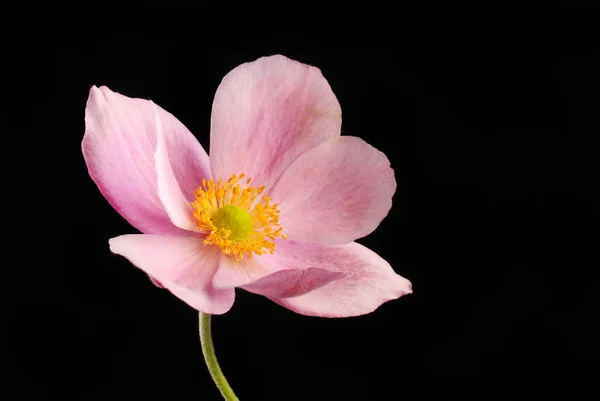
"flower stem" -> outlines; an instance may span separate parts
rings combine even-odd
[[[202,349],[206,364],[213,380],[219,390],[226,401],[240,401],[238,399],[229,385],[220,368],[215,355],[211,332],[211,315],[206,313],[200,312],[199,315],[199,330]]]

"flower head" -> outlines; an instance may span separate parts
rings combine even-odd
[[[82,151],[91,177],[110,204],[132,225],[143,233],[123,235],[109,240],[111,251],[125,257],[142,270],[158,285],[165,288],[197,310],[213,314],[223,314],[231,308],[237,287],[265,296],[283,306],[301,314],[331,317],[353,316],[369,313],[385,302],[411,292],[411,283],[395,273],[388,263],[372,251],[354,241],[372,232],[388,213],[396,186],[393,172],[385,155],[357,137],[341,136],[341,112],[339,104],[329,85],[318,69],[277,55],[242,64],[226,75],[216,92],[211,117],[210,158],[190,131],[172,115],[151,101],[123,96],[105,87],[92,87],[86,108],[86,130],[82,144]]]

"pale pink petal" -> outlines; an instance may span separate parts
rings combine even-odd
[[[158,282],[165,288],[192,307],[203,312],[213,314],[222,314],[228,311],[234,302],[235,294],[235,289],[215,289],[212,285],[212,279],[218,267],[220,253],[216,247],[202,245],[202,236],[179,237],[144,234],[131,234],[109,239],[110,248],[112,252],[126,257],[129,261],[149,275],[153,280]]]
[[[189,233],[173,225],[157,193],[157,179],[155,167],[155,156],[157,139],[155,113],[150,101],[123,96],[105,87],[98,88],[94,86],[90,91],[85,113],[86,129],[82,144],[82,152],[91,177],[110,204],[131,224],[144,233],[178,235],[189,235]],[[208,156],[199,143],[186,127],[171,114],[156,106],[163,128],[166,147],[172,166],[172,171],[186,199],[193,200],[193,192],[203,178],[211,178]]]
[[[216,288],[232,288],[247,284],[280,270],[288,268],[293,268],[279,258],[279,252],[274,255],[267,254],[265,255],[253,255],[250,259],[246,256],[239,262],[229,255],[221,254],[219,267],[213,279],[213,286]],[[278,248],[284,240],[277,240]]]
[[[274,273],[291,269],[295,269],[308,267],[303,265],[304,260],[302,256],[296,254],[294,243],[281,239],[276,239],[276,250],[274,254],[257,255],[253,254],[252,258],[244,257],[241,261],[237,261],[232,257],[228,255],[222,254],[219,267],[213,279],[213,286],[216,288],[232,288],[245,285],[261,279],[266,276],[273,276]],[[332,280],[338,274],[330,272],[326,272],[318,276],[317,273],[307,279],[318,279],[319,281]],[[289,279],[302,277],[300,273],[292,273]]]
[[[157,141],[155,155],[155,166],[157,178],[157,192],[166,212],[174,225],[185,230],[196,231],[200,231],[199,227],[194,221],[191,204],[182,191],[173,170],[165,138],[162,122],[159,115],[157,106],[151,102],[155,115],[155,122]]]
[[[275,55],[240,65],[225,76],[217,90],[214,100],[211,119],[210,162],[215,179],[227,179],[233,174],[245,173],[252,178],[256,185],[272,186],[284,171],[299,155],[326,140],[340,136],[341,129],[341,109],[338,101],[319,69],[303,64],[280,55]]]
[[[283,232],[290,239],[299,241],[316,242],[333,245],[348,243],[371,233],[388,213],[392,204],[392,197],[396,189],[394,174],[389,161],[384,154],[357,137],[343,136],[324,143],[301,155],[284,173],[269,195],[280,205],[281,214],[279,219]]]
[[[331,282],[343,277],[343,273],[310,267],[305,269],[301,269],[281,270],[264,277],[241,288],[263,295],[267,295],[272,299],[296,297],[315,290]]]
[[[325,317],[345,317],[362,315],[372,312],[385,302],[395,299],[412,292],[412,287],[409,281],[395,273],[389,264],[374,252],[357,243],[334,246],[330,246],[311,243],[292,243],[277,251],[289,254],[282,258],[295,258],[297,267],[305,271],[299,273],[294,270],[283,271],[241,287],[251,292],[262,295],[291,310],[300,314]],[[340,273],[339,277],[328,277],[318,270],[324,270],[334,273]],[[311,285],[315,288],[309,291]]]

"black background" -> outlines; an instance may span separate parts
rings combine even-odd
[[[342,320],[300,316],[258,296],[240,291],[231,312],[213,319],[216,351],[225,374],[241,400],[511,399],[565,391],[569,394],[596,392],[599,359],[598,296],[599,149],[596,138],[600,132],[600,56],[597,36],[598,13],[588,9],[562,8],[547,14],[537,13],[468,25],[469,18],[428,19],[380,34],[343,30],[313,38],[285,37],[276,32],[251,40],[244,32],[229,40],[216,31],[211,34],[191,26],[115,28],[109,20],[61,33],[59,25],[39,34],[37,46],[27,48],[28,72],[38,86],[27,93],[25,136],[39,163],[19,170],[17,189],[29,202],[25,215],[33,221],[19,243],[3,294],[8,296],[3,360],[7,366],[5,400],[220,400],[204,365],[198,339],[196,312],[167,292],[154,287],[144,274],[108,251],[108,238],[136,231],[108,205],[88,175],[79,147],[84,130],[84,109],[90,86],[104,85],[127,96],[149,98],[179,118],[208,150],[210,110],[215,90],[224,75],[239,64],[276,52],[320,68],[342,104],[343,134],[358,136],[388,154],[399,185],[390,214],[373,234],[359,241],[386,258],[397,272],[413,282],[414,294],[386,303],[370,315]]]

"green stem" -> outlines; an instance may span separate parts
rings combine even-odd
[[[238,399],[229,385],[220,368],[215,355],[211,332],[211,315],[201,312],[199,314],[199,330],[202,349],[207,366],[213,380],[219,390],[226,401],[240,401]]]

